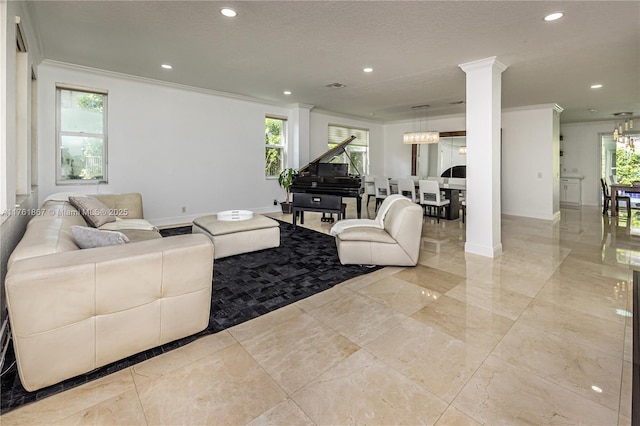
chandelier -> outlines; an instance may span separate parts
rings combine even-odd
[[[404,133],[403,138],[403,144],[427,144],[438,143],[440,139],[440,135],[438,131],[426,130],[422,130],[421,119],[418,114],[423,110],[426,111],[426,109],[430,107],[430,105],[422,105],[411,107],[415,113],[416,119],[414,122],[414,131]],[[425,111],[425,125],[426,123],[426,113]]]
[[[633,128],[633,119],[631,118],[622,122],[616,123],[613,133],[613,137],[616,142],[622,143],[633,149],[634,139],[636,139],[625,135],[625,133]],[[629,117],[634,114],[631,112],[619,112],[612,114],[616,117]]]

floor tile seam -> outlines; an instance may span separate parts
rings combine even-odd
[[[287,399],[291,400],[291,402],[295,404],[298,409],[305,414],[307,418],[311,420],[314,425],[318,425],[320,424],[310,413],[303,409],[303,407],[294,399],[290,396],[289,395]]]
[[[229,335],[235,342],[219,348],[211,352],[209,352],[190,361],[185,364],[179,365],[172,369],[164,371],[160,376],[154,377],[143,375],[135,371],[135,367],[145,362],[150,361],[160,362],[160,358],[156,357],[137,363],[129,367],[133,378],[134,385],[138,391],[138,384],[134,377],[139,376],[146,377],[147,379],[146,383],[141,383],[140,386],[144,385],[149,382],[160,378],[166,375],[171,374],[179,370],[194,364],[198,363],[204,359],[230,347],[237,343],[240,343],[230,332]],[[214,336],[217,334],[227,332],[227,329],[211,335],[200,336],[189,344],[192,344],[207,337]],[[181,349],[188,348],[188,345],[175,349],[171,352],[179,351]],[[165,355],[163,353],[159,356]]]
[[[377,282],[372,283],[359,289],[353,291],[358,294],[367,298],[375,302],[380,303],[397,313],[409,317],[417,312],[426,306],[433,301],[429,301],[425,304],[410,314],[406,314],[405,312],[400,311],[389,305],[381,302],[370,295],[365,293],[361,293],[361,290],[366,289]],[[426,288],[410,282],[404,280],[400,278],[394,277],[404,282],[403,288],[407,286],[407,285],[416,287],[426,289]],[[440,295],[442,294],[432,289],[427,289]]]
[[[623,358],[623,367],[621,373],[620,387],[619,391],[618,408],[618,416],[622,415],[623,394],[624,376],[624,372],[625,370],[624,365],[626,361],[625,362]],[[630,392],[629,396],[630,400],[632,398],[632,394]],[[631,401],[628,406],[631,407]]]
[[[65,417],[51,422],[41,423],[44,425],[65,424],[65,420],[67,420],[75,416],[93,409],[106,402],[116,398],[120,397],[129,392],[134,391],[136,396],[139,407],[145,419],[145,424],[149,425],[147,418],[138,390],[137,385],[133,376],[132,366],[127,368],[131,377],[132,387],[129,389],[119,393],[110,395],[106,397],[97,399],[94,404],[85,407],[77,411],[72,413]],[[39,401],[34,401],[33,405],[38,402]]]
[[[613,303],[622,303],[626,308],[629,297],[629,292],[626,292],[625,296],[618,298],[612,295],[607,295],[601,294],[596,291],[582,287],[575,287],[570,288],[565,287],[564,291],[568,293],[567,295],[571,297],[580,296],[594,300],[609,300]],[[551,292],[553,288],[553,292],[563,291],[563,289],[558,287],[558,284],[553,283],[548,280],[543,286],[538,293],[542,292],[547,285],[550,286],[547,292]],[[541,300],[549,301],[549,299],[542,297],[547,293],[543,293],[539,298]]]
[[[559,303],[557,299],[551,298],[553,297],[548,298],[542,297],[546,294],[540,295],[540,291],[534,299],[540,301],[552,304],[564,310],[569,309],[580,314],[585,315],[599,319],[607,322],[613,324],[620,326],[624,326],[626,319],[621,319],[613,320],[608,317],[596,314],[592,309],[588,311],[584,310],[575,309]]]
[[[622,415],[622,402],[623,388],[625,381],[624,382],[625,374],[624,376],[625,370],[625,364],[630,364],[631,368],[629,373],[632,377],[633,381],[633,372],[634,366],[633,359],[630,361],[625,360],[625,348],[623,348],[622,355],[622,366],[620,386],[620,391],[619,396],[620,394],[618,410],[619,416]],[[632,398],[633,388],[633,382],[632,384],[632,388],[628,398]],[[622,341],[626,342],[627,327],[625,327],[625,339]],[[631,327],[631,333],[633,338],[633,327]],[[630,409],[632,405],[630,401],[629,405]]]
[[[555,331],[556,329],[539,326],[537,322],[522,318],[522,314],[537,300],[533,299],[514,323],[521,320],[523,325],[543,331],[549,334],[559,338],[572,340],[577,343],[597,351],[614,356],[616,355],[606,352],[605,352],[586,341],[582,341],[577,339],[570,334]],[[582,315],[588,315],[600,320],[615,324],[614,322],[598,317],[578,311],[571,310]],[[567,309],[572,310],[570,309],[563,306],[554,304],[556,308],[559,308],[569,313]],[[624,346],[624,337],[619,341],[620,345]],[[552,303],[542,299],[536,299],[550,304]]]
[[[260,316],[253,319],[229,328],[222,331],[223,332],[227,331],[231,336],[237,343],[241,343],[259,339],[263,337],[275,328],[296,318],[297,317],[305,315],[309,315],[309,313],[300,307],[295,305],[296,301],[294,304],[287,305],[270,312],[267,314],[278,311],[284,309],[289,309],[294,306],[302,312],[294,316],[288,317],[276,323],[270,324],[270,326],[258,332],[259,333],[252,334],[248,337],[241,339],[233,333],[232,329],[236,327],[247,323],[251,321],[259,320],[261,318]]]
[[[479,370],[484,366],[488,359],[493,353],[496,347],[499,343],[499,342],[488,352],[483,359],[469,376],[469,377],[452,398],[450,402],[449,401],[449,406],[454,408],[474,420],[480,424],[484,424],[482,419],[476,417],[471,413],[466,412],[463,408],[455,405],[455,403],[458,398],[460,394],[469,384],[478,373]]]
[[[573,344],[579,346],[585,350],[594,351],[601,355],[614,358],[617,356],[609,352],[606,352],[598,348],[593,346],[587,342],[577,339],[571,335],[557,334],[545,327],[539,326],[537,322],[528,322],[524,320],[518,324],[527,328],[532,328],[556,338],[566,341],[569,341]],[[520,319],[521,313],[512,325],[508,332],[503,337],[503,339],[507,335]],[[533,299],[522,313],[524,313],[534,301]],[[621,355],[624,362],[624,347]],[[624,337],[620,342],[624,346]]]
[[[281,385],[270,373],[247,349],[240,341],[238,343],[250,358],[258,367],[272,382],[282,393],[285,397],[283,399],[279,400],[273,405],[269,407],[248,422],[252,421],[261,416],[274,407],[278,405],[287,399],[289,395],[286,391]]]
[[[569,383],[561,383],[558,381],[554,380],[550,377],[544,376],[535,371],[513,363],[497,354],[492,352],[491,354],[503,362],[508,364],[513,368],[520,370],[537,377],[540,379],[550,383],[572,393],[582,399],[614,412],[619,413],[620,398],[620,394],[619,392],[617,398],[618,404],[618,409],[611,408],[599,402],[579,393],[574,389],[581,389],[577,386],[573,386]]]
[[[564,283],[568,286],[573,284],[593,286],[602,285],[606,285],[607,280],[610,282],[615,281],[619,282],[622,281],[627,281],[627,278],[623,279],[614,276],[594,275],[583,273],[576,271],[564,271],[556,270],[552,276],[546,281],[548,282],[552,280]],[[591,291],[589,290],[585,290],[581,288],[577,289],[584,291]]]
[[[140,392],[138,388],[138,386],[134,378],[134,388],[138,403],[143,415],[145,422],[146,425],[149,425],[149,419],[147,415],[147,411],[146,411],[141,399]],[[129,367],[132,369],[131,373],[133,374],[133,367]]]
[[[512,368],[533,376],[534,376],[543,382],[547,383],[550,385],[555,386],[574,395],[578,399],[584,402],[598,406],[601,409],[615,413],[617,418],[619,415],[619,410],[613,409],[602,404],[598,402],[588,398],[582,395],[570,388],[564,386],[534,372],[528,370],[503,359],[495,354],[490,354],[499,360],[507,364]],[[545,386],[545,388],[549,388],[552,386]]]
[[[422,384],[413,379],[409,377],[401,371],[396,368],[395,367],[376,355],[367,348],[368,345],[361,348],[361,350],[372,356],[375,360],[383,364],[388,368],[392,370],[399,375],[411,383],[417,386],[421,389],[425,391],[431,396],[435,398],[448,406],[452,403],[447,401]],[[446,409],[440,414],[443,415]]]
[[[590,351],[594,351],[604,358],[616,358],[616,356],[592,347],[580,342],[576,342],[575,340],[571,342],[571,345],[567,343],[567,346],[575,345],[579,346],[587,352]],[[522,367],[521,365],[512,362],[494,349],[492,353],[495,357],[501,359],[501,360],[510,364],[515,367]],[[624,364],[624,359],[620,364],[620,374],[622,377]],[[549,376],[548,380],[562,387],[566,387],[550,378],[553,376]],[[529,369],[528,368],[524,370],[537,375],[541,377],[545,377],[535,373],[533,368]],[[549,351],[558,357],[558,358],[567,359],[556,352]],[[524,324],[524,326],[530,328],[535,328],[528,324]],[[546,333],[554,337],[559,338],[559,336],[556,336],[550,333]],[[594,361],[598,359],[599,357],[591,358]],[[563,340],[567,340],[565,337]],[[572,388],[566,388],[570,390]],[[618,393],[618,398],[620,395]]]
[[[495,311],[479,304],[472,298],[472,300],[462,300],[456,297],[456,293],[448,294],[453,291],[457,286],[447,292],[443,295],[458,300],[463,303],[467,303],[473,306],[490,312],[495,314],[506,318],[514,322],[518,319],[523,312],[528,308],[533,299],[534,298],[525,294],[510,290],[504,290],[505,292],[519,295],[520,296],[525,297],[529,300],[522,310],[517,314],[515,318],[511,318],[503,313]]]
[[[271,374],[268,370],[249,350],[242,342],[238,342],[244,350],[268,376],[282,391],[289,398],[298,391],[311,383],[327,371],[333,368],[343,362],[357,352],[362,349],[362,347],[337,331],[333,329],[330,330],[359,348],[357,350],[333,364],[330,364],[319,373],[310,378],[309,381],[301,385],[294,389],[289,393],[282,386]],[[314,319],[322,324],[319,320],[314,318]]]
[[[342,332],[333,326],[329,324],[319,316],[317,314],[320,308],[312,310],[314,311],[308,312],[308,314],[325,326],[329,328],[343,337],[360,347],[364,347],[351,339]],[[404,316],[403,320],[409,317],[404,314],[400,313],[396,311],[384,304],[363,295],[354,290],[349,290],[360,297],[362,297],[384,309],[388,309],[392,311],[396,314]],[[375,336],[372,340],[374,340],[385,332],[383,332]],[[325,306],[336,301],[334,300],[322,306]],[[396,325],[394,325],[390,328],[392,328]],[[378,311],[378,309],[375,310]]]

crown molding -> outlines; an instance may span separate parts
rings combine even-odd
[[[253,97],[203,88],[144,77],[96,68],[47,59],[45,59],[41,64],[78,71],[88,72],[114,78],[161,86],[210,95],[261,104],[286,108],[290,108],[291,104],[281,103]],[[296,104],[300,106],[305,104]]]
[[[564,109],[557,104],[553,103],[544,104],[532,105],[523,106],[508,108],[503,109],[502,112],[528,111],[533,110],[553,110],[559,113],[561,113]]]

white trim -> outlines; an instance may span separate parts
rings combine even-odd
[[[535,105],[523,106],[508,108],[502,110],[503,113],[508,112],[526,111],[537,110],[545,110],[552,109],[560,114],[564,109],[557,104],[553,103],[548,104],[539,104]]]
[[[73,64],[47,59],[45,59],[42,64],[55,66],[68,69],[93,73],[115,78],[119,78],[137,82],[157,85],[189,91],[217,96],[274,106],[287,107],[288,104],[270,101],[253,97],[208,89],[201,88],[182,84],[122,73],[99,69],[91,67]]]
[[[333,111],[331,111],[315,108],[314,107],[313,112],[319,113],[336,117],[340,117],[348,119],[353,120],[375,124],[383,124],[383,121],[369,119],[358,116],[340,113]]]
[[[57,89],[86,92],[91,93],[104,95],[108,95],[108,90],[104,89],[98,89],[90,87],[71,84],[60,82],[55,82],[56,89]]]
[[[487,247],[467,242],[465,244],[465,253],[469,253],[491,258],[495,258],[501,256],[503,252],[502,249],[502,244],[498,244],[497,246],[493,247]]]

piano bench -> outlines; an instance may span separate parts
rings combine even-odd
[[[214,259],[271,248],[280,247],[280,229],[277,221],[255,213],[251,218],[243,220],[219,220],[216,214],[197,218],[193,221],[192,232],[205,234],[211,239],[214,245]]]
[[[304,225],[304,211],[311,211],[323,213],[323,221],[326,221],[325,213],[332,214],[337,214],[339,219],[345,215],[346,205],[342,201],[342,197],[338,195],[303,193],[295,193],[293,200],[293,225],[296,226],[298,217],[300,218],[300,223]]]

